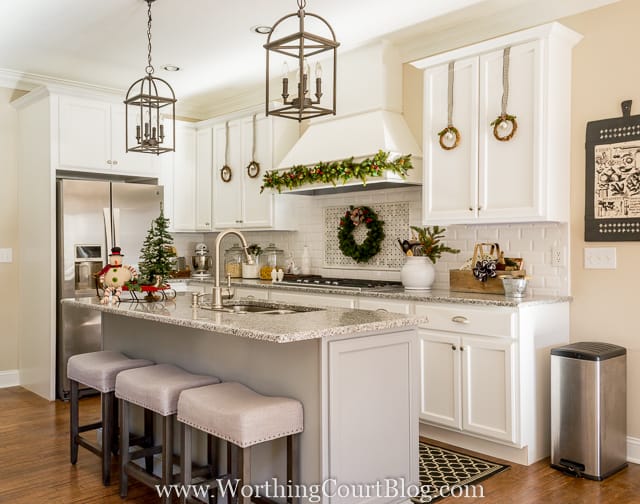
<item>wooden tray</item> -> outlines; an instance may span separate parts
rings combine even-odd
[[[457,292],[483,293],[492,294],[504,294],[504,290],[502,281],[500,277],[505,275],[510,276],[522,277],[526,276],[525,270],[509,271],[498,271],[496,277],[488,279],[486,282],[481,282],[475,278],[471,270],[457,270],[450,270],[450,290]]]

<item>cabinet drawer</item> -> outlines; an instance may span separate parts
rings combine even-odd
[[[502,337],[510,337],[514,336],[515,311],[509,308],[486,307],[480,308],[461,305],[416,304],[415,309],[416,315],[427,315],[429,322],[422,327],[431,329]]]
[[[264,300],[268,299],[269,289],[254,288],[236,287],[236,298],[244,298]]]
[[[410,303],[406,302],[370,297],[358,297],[358,308],[365,310],[377,310],[395,313],[410,314]]]
[[[317,295],[299,292],[283,291],[276,289],[271,289],[270,298],[271,300],[276,301],[289,302],[295,304],[299,304],[315,306],[327,306],[345,308],[354,308],[355,302],[353,298],[349,296],[331,295]]]

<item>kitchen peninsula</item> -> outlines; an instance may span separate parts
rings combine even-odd
[[[300,475],[302,484],[320,483],[332,477],[339,483],[373,484],[389,479],[403,479],[406,484],[418,482],[418,415],[419,371],[416,326],[426,323],[426,317],[365,310],[309,307],[251,300],[233,301],[245,307],[232,312],[192,308],[190,293],[178,293],[175,300],[151,303],[121,303],[117,305],[102,305],[96,298],[68,299],[61,301],[76,308],[102,311],[103,349],[118,350],[132,357],[144,357],[160,363],[172,363],[193,372],[213,374],[225,381],[238,381],[263,394],[288,396],[300,400],[304,408],[304,431],[301,437]],[[277,473],[279,481],[284,481],[284,442],[271,449],[268,445],[256,447],[254,457],[253,483],[263,483]],[[339,497],[325,497],[324,502],[339,502]],[[391,498],[379,502],[399,500]]]

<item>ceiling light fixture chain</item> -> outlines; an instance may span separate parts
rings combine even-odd
[[[333,29],[322,17],[304,10],[307,4],[306,0],[297,0],[298,12],[282,17],[274,24],[264,46],[266,50],[266,114],[293,119],[299,121],[336,113],[336,96],[337,48],[340,44],[336,39]],[[282,56],[296,59],[294,68],[298,69],[295,84],[292,89],[296,96],[289,95],[289,67],[286,60],[282,62],[281,91],[281,102],[272,104],[270,95],[271,53],[275,56],[276,64],[282,60]],[[322,83],[323,71],[320,61],[315,61],[315,80],[311,76],[310,59],[324,52],[331,53],[326,58],[331,58],[332,76],[332,88],[330,89],[332,101],[331,107],[321,106],[321,100],[324,95]],[[299,18],[297,31],[288,35],[280,36],[278,29],[282,23],[294,17]],[[324,25],[327,37],[305,31],[305,18],[313,18],[317,21],[316,26]],[[315,81],[315,89],[311,95],[310,88]]]
[[[124,101],[125,105],[125,140],[126,152],[136,152],[157,154],[175,151],[175,105],[176,101],[175,94],[169,83],[162,79],[152,76],[155,70],[152,64],[152,20],[151,5],[155,0],[147,0],[147,32],[148,46],[147,65],[145,69],[146,75],[132,84],[128,90]],[[165,122],[169,122],[170,135],[165,135]],[[133,135],[134,128],[130,126],[130,116],[132,124],[135,117],[135,135]]]
[[[155,69],[152,64],[152,23],[151,4],[153,0],[147,0],[148,8],[147,14],[148,14],[147,32],[148,44],[148,65],[145,70],[148,75],[152,75]]]

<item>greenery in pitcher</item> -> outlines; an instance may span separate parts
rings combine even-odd
[[[432,227],[427,226],[423,228],[415,226],[411,226],[411,230],[417,234],[417,240],[420,244],[419,249],[420,255],[428,257],[434,265],[444,252],[445,253],[457,254],[461,250],[452,248],[441,242],[444,237],[444,234],[447,228],[442,228],[436,225]]]

